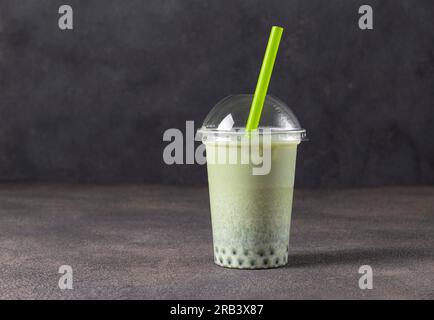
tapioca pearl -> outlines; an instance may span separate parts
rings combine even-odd
[[[249,253],[250,252],[246,249],[245,250],[244,248],[243,253],[246,257]]]
[[[280,261],[279,258],[276,258],[275,260],[275,264],[278,265]]]
[[[242,259],[238,259],[238,265],[241,266],[244,264],[244,260]]]
[[[227,264],[230,265],[232,264],[232,259],[231,258],[227,258]]]
[[[236,249],[233,249],[232,252],[233,255],[236,255],[237,253]]]
[[[289,246],[287,244],[286,248],[286,252],[289,252]]]
[[[263,263],[265,266],[268,265],[269,261],[266,257],[264,260],[263,258]]]
[[[270,248],[270,255],[274,255],[275,252],[273,248]]]
[[[286,264],[287,258],[285,255],[282,260],[283,260],[284,264],[285,262]]]
[[[217,246],[215,248],[215,252],[218,253],[219,253],[219,250]]]
[[[250,266],[253,266],[251,267],[255,266],[256,262],[256,260],[252,259],[250,261]]]
[[[258,253],[259,256],[263,257],[265,254],[264,250],[259,250]]]
[[[222,253],[225,254],[226,253],[225,249],[222,249]]]
[[[223,261],[223,257],[220,256],[219,259],[219,261],[222,265]]]

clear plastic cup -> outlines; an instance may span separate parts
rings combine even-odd
[[[288,259],[289,239],[297,146],[305,137],[305,130],[301,128],[297,119],[290,109],[280,100],[272,96],[266,98],[261,117],[260,126],[257,131],[248,133],[244,129],[249,113],[253,95],[233,95],[222,100],[210,111],[198,133],[198,137],[206,145],[209,189],[215,263],[223,267],[247,269],[270,268],[286,265]]]

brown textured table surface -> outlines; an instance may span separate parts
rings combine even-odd
[[[226,269],[213,265],[210,219],[207,189],[140,185],[134,186],[105,186],[2,183],[0,187],[0,298],[41,299],[238,299],[256,299],[343,298],[347,299],[434,298],[434,187],[383,188],[342,190],[296,190],[294,204],[288,267],[278,269],[247,271]],[[358,285],[360,265],[371,265],[374,274],[372,290],[361,290]],[[60,290],[58,268],[62,265],[70,265],[73,269],[73,290]]]

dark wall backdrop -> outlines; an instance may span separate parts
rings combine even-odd
[[[206,184],[206,167],[189,165],[168,167],[162,162],[163,132],[170,127],[184,129],[186,120],[194,120],[198,126],[217,100],[233,93],[253,92],[271,25],[284,25],[285,30],[269,91],[286,102],[294,109],[311,140],[300,146],[296,182],[298,186],[370,186],[390,184],[434,184],[434,2],[430,0],[356,1],[292,0],[288,1],[206,0],[61,1],[1,0],[0,5],[0,180],[35,180],[97,182],[137,182]],[[67,3],[74,8],[74,31],[60,31],[57,25],[59,5]],[[374,9],[374,31],[361,31],[358,27],[358,7],[369,3]]]

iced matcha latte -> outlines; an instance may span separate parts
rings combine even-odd
[[[288,259],[288,250],[295,168],[297,143],[291,142],[271,142],[271,163],[270,172],[265,175],[252,175],[253,164],[242,164],[239,156],[236,164],[207,163],[214,248],[214,259],[216,264],[227,267],[240,268],[268,268],[281,266],[286,264]],[[206,144],[207,154],[217,154],[223,147],[227,153],[234,152],[240,154],[242,148],[241,144],[210,143]]]
[[[267,96],[261,121],[264,125],[255,133],[246,133],[244,126],[249,110],[253,95],[235,95],[224,99],[211,110],[198,133],[206,148],[211,217],[212,224],[214,259],[215,263],[224,267],[249,269],[264,268],[271,268],[285,265],[288,261],[289,240],[296,158],[298,144],[304,139],[305,130],[301,128],[294,114],[282,101],[272,96]],[[251,139],[256,134],[257,139]]]
[[[271,268],[284,265],[288,262],[289,240],[297,146],[305,138],[305,130],[301,128],[297,119],[290,109],[280,100],[267,94],[268,87],[283,29],[273,25],[270,35],[254,95],[233,95],[222,100],[210,111],[198,133],[198,137],[206,146],[209,189],[213,237],[214,262],[223,267],[252,269],[261,268]]]

